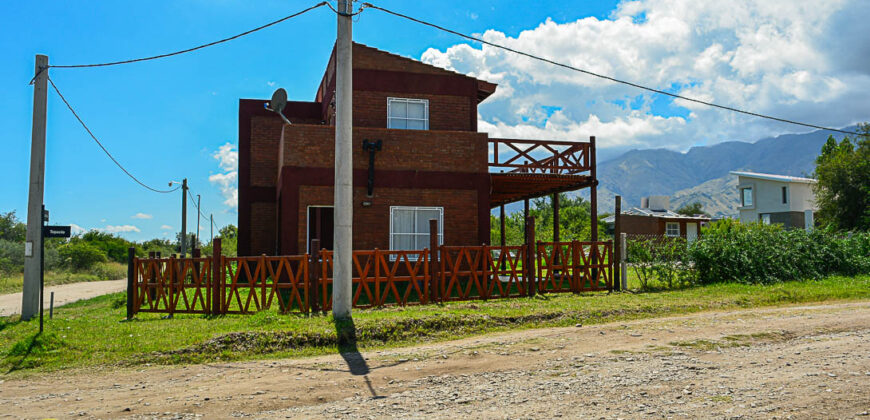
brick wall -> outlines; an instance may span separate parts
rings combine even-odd
[[[264,253],[270,255],[275,254],[276,242],[276,226],[277,208],[275,203],[263,202],[256,202],[250,204],[251,211],[249,240],[250,248],[249,255],[259,255]]]
[[[477,194],[476,190],[412,189],[376,188],[373,197],[366,197],[366,188],[354,188],[354,216],[353,249],[389,249],[390,206],[444,207],[444,243],[451,245],[478,245],[477,204]],[[333,205],[333,188],[328,186],[304,186],[299,186],[299,195],[296,250],[303,254],[307,247],[307,208],[311,205]],[[373,204],[369,207],[363,207],[359,204],[366,199]],[[282,249],[292,249],[292,244],[284,242]],[[282,235],[286,242],[288,235]]]
[[[368,169],[369,155],[361,146],[363,139],[382,140],[383,144],[382,150],[376,153],[375,164],[376,169],[428,171],[488,172],[488,137],[486,133],[451,131],[427,131],[362,128],[355,128],[353,132],[353,165],[355,169]],[[334,127],[298,124],[285,128],[284,166],[333,168],[334,164]],[[264,166],[265,170],[271,171],[275,166]],[[277,146],[273,157],[277,155]],[[257,170],[252,166],[252,171]]]
[[[472,127],[471,119],[467,116],[474,113],[476,122],[476,106],[471,98],[464,96],[421,94],[413,94],[398,92],[366,91],[355,91],[353,99],[353,114],[354,126],[361,127],[370,127],[387,128],[387,97],[418,99],[425,99],[429,101],[429,130],[437,130],[475,131],[476,127]]]

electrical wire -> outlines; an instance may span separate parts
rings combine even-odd
[[[467,39],[550,64],[596,77],[648,91],[708,106],[756,117],[812,128],[854,135],[860,135],[859,133],[790,120],[744,110],[688,97],[645,86],[583,69],[501,45],[453,30],[444,27],[368,3],[363,3],[361,8],[371,8],[452,34]]]
[[[157,193],[170,193],[178,190],[181,186],[168,190],[162,190],[154,188],[142,182],[126,169],[106,148],[98,139],[79,116],[70,104],[62,94],[51,78],[46,78],[60,98],[70,111],[90,136],[112,161],[128,176],[134,181],[143,187]]]
[[[293,14],[230,37],[211,42],[194,47],[178,51],[147,57],[112,62],[89,64],[65,65],[50,65],[51,68],[78,68],[101,67],[119,65],[152,60],[169,57],[195,51],[201,49],[227,42],[270,27],[328,4],[325,0],[317,4]]]

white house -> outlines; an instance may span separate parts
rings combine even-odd
[[[813,225],[813,213],[816,209],[813,187],[817,181],[813,179],[789,176],[748,172],[732,171],[731,174],[738,177],[739,204],[738,208],[741,222],[747,223],[760,221],[766,224],[776,223],[781,224],[787,228],[803,228],[810,229]]]

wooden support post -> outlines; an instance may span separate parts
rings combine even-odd
[[[168,298],[167,300],[168,306],[167,310],[170,318],[173,316],[175,308],[175,302],[174,298],[175,292],[175,283],[178,277],[178,262],[174,254],[170,256],[170,262],[168,271],[169,273],[169,282]]]
[[[309,272],[309,284],[308,303],[309,311],[312,315],[320,310],[319,282],[320,276],[320,238],[316,238],[311,241],[310,246],[311,250],[310,254],[308,274]]]
[[[126,319],[131,320],[134,314],[135,275],[135,248],[131,246],[128,250],[128,260],[127,283],[126,310]]]
[[[505,207],[503,203],[500,207],[500,243],[501,249],[499,253],[501,261],[501,268],[503,271],[506,267],[506,261],[507,257],[501,255],[505,252],[506,240],[506,234]]]
[[[623,232],[620,235],[618,247],[620,248],[620,256],[621,260],[617,261],[620,265],[621,270],[620,271],[621,277],[620,281],[622,290],[628,290],[627,283],[627,273],[626,252],[626,248],[627,234]]]
[[[439,252],[440,246],[438,240],[438,236],[439,228],[437,219],[429,219],[429,225],[430,239],[429,248],[430,252],[429,269],[429,274],[430,278],[429,283],[430,301],[434,302],[438,300],[440,288],[441,273],[439,261]]]
[[[222,297],[221,298],[224,280],[224,273],[222,261],[222,257],[221,238],[214,238],[212,246],[212,289],[211,314],[214,315],[222,314],[223,310]]]
[[[596,140],[595,136],[590,136],[589,160],[590,162],[590,174],[592,181],[590,194],[591,220],[591,240],[593,243],[591,259],[592,269],[592,278],[591,280],[593,288],[597,288],[598,284],[598,250],[596,242],[598,241],[598,224],[597,201],[597,186],[598,184],[596,166]]]
[[[560,241],[560,197],[558,192],[552,194],[553,218],[553,258],[551,264],[555,266],[560,264],[561,245],[557,245]],[[552,274],[555,276],[561,275],[560,271]]]
[[[531,297],[535,295],[537,291],[537,282],[535,276],[535,262],[537,254],[537,250],[535,236],[535,222],[533,217],[527,217],[525,225],[526,237],[527,253],[524,270],[527,280],[528,295]]]
[[[615,198],[614,225],[614,241],[615,245],[613,251],[612,260],[610,264],[612,267],[614,289],[620,292],[621,288],[619,279],[621,279],[620,273],[621,271],[622,252],[620,244],[621,232],[621,196],[617,195]]]
[[[191,277],[191,282],[192,284],[200,274],[200,263],[195,259],[201,258],[201,248],[197,247],[193,248],[191,252],[192,259],[194,260],[192,265],[194,272]],[[186,280],[186,274],[185,277]],[[189,308],[192,309],[194,308]]]

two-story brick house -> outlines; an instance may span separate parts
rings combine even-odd
[[[353,117],[354,249],[420,249],[429,245],[428,219],[439,219],[439,242],[452,245],[479,245],[490,241],[490,209],[509,202],[594,185],[594,145],[587,143],[489,139],[486,133],[477,133],[477,106],[495,91],[497,85],[355,43],[353,47]],[[334,160],[334,111],[335,57],[333,52],[313,102],[289,102],[283,112],[293,125],[285,125],[279,117],[264,107],[266,100],[242,99],[239,105],[239,255],[304,253],[316,237],[326,249],[331,249]],[[489,172],[499,168],[510,172]]]

